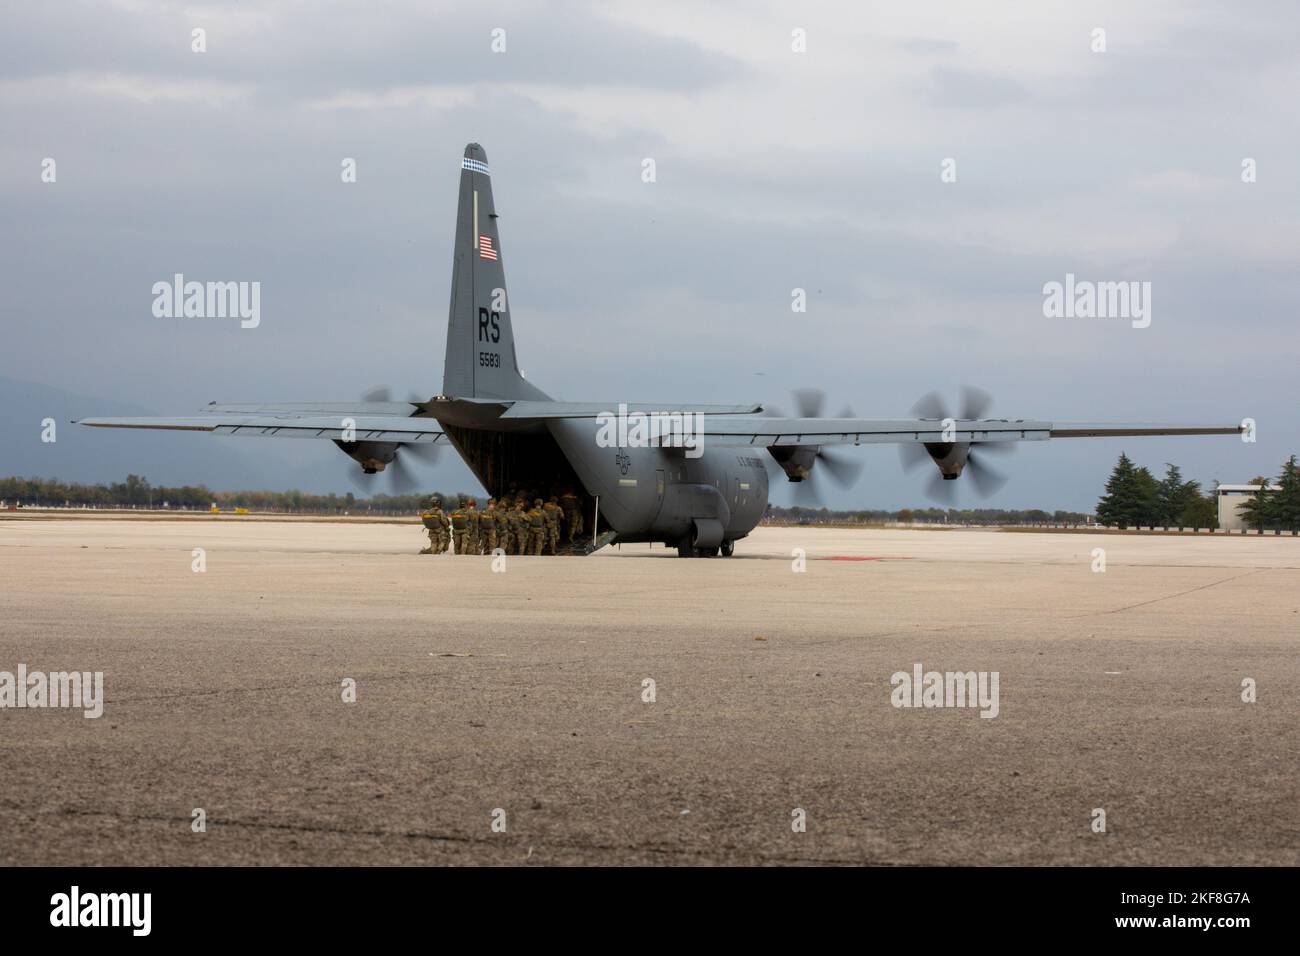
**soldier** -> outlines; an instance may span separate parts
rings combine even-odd
[[[491,554],[498,546],[496,503],[495,498],[489,498],[485,511],[480,516],[479,521],[482,544],[482,550],[484,554]]]
[[[447,520],[442,508],[441,498],[435,494],[431,498],[427,509],[421,513],[421,519],[429,537],[429,545],[420,551],[420,554],[439,554],[446,550],[446,532]]]
[[[462,504],[450,516],[450,524],[454,541],[455,554],[460,555],[466,553],[467,539],[469,524],[462,498]]]
[[[528,544],[529,544],[528,553],[538,556],[542,554],[545,537],[545,518],[542,499],[536,498],[533,506],[527,513],[529,533]]]
[[[470,497],[466,502],[467,533],[466,538],[466,553],[476,555],[481,553],[481,529],[480,514],[477,510],[476,498]]]
[[[552,495],[543,506],[543,514],[545,523],[546,545],[550,555],[558,555],[562,510],[558,504],[556,496]]]
[[[514,501],[508,516],[509,520],[512,541],[511,554],[520,555],[527,553],[528,533],[527,519],[522,497],[517,497]]]
[[[562,494],[560,503],[565,515],[567,523],[567,533],[569,541],[575,541],[581,535],[583,528],[583,518],[581,506],[576,495],[570,488]]]
[[[508,515],[508,503],[503,499],[498,501],[494,513],[494,518],[497,546],[505,553],[509,553],[509,539],[510,533]]]

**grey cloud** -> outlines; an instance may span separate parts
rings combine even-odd
[[[462,4],[384,3],[326,7],[298,0],[267,7],[264,23],[244,7],[229,8],[206,20],[202,12],[168,8],[158,12],[132,12],[98,3],[20,5],[6,10],[0,42],[0,77],[12,78],[109,71],[143,75],[158,83],[201,80],[254,84],[262,97],[322,98],[348,91],[472,82],[530,82],[576,86],[616,86],[688,89],[709,86],[744,74],[738,61],[683,40],[647,35],[605,18],[597,4],[538,7],[523,3],[488,8]],[[190,50],[190,31],[197,26],[207,30],[207,53],[197,54]],[[506,52],[491,52],[491,30],[505,29]]]
[[[951,40],[920,37],[910,37],[896,41],[896,45],[900,50],[913,55],[925,57],[947,57],[957,53],[959,46],[956,42]]]
[[[929,99],[933,105],[956,109],[985,109],[1005,106],[1028,99],[1028,92],[1022,84],[1012,77],[966,69],[937,66],[931,70],[932,87]]]

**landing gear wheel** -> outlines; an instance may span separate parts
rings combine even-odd
[[[677,545],[678,557],[683,558],[687,558],[694,557],[696,553],[694,546],[690,541],[683,541]]]
[[[730,540],[724,540],[720,546],[720,554],[724,557],[731,557],[734,552],[734,541]]]

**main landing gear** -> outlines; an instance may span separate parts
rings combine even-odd
[[[683,541],[677,545],[678,556],[683,558],[696,557],[715,557],[720,555],[724,557],[731,557],[734,552],[734,540],[724,540],[719,546],[709,547],[697,547],[693,541]]]

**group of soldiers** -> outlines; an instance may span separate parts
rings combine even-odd
[[[576,540],[583,530],[582,510],[577,497],[572,491],[567,490],[559,495],[551,495],[547,501],[534,497],[531,508],[527,504],[527,492],[521,493],[512,498],[489,499],[484,510],[479,511],[475,498],[461,497],[457,508],[448,514],[443,509],[442,499],[436,495],[431,498],[428,509],[420,513],[429,537],[429,544],[420,554],[441,554],[453,547],[456,554],[492,554],[499,548],[506,554],[527,555],[558,554],[561,543]]]

